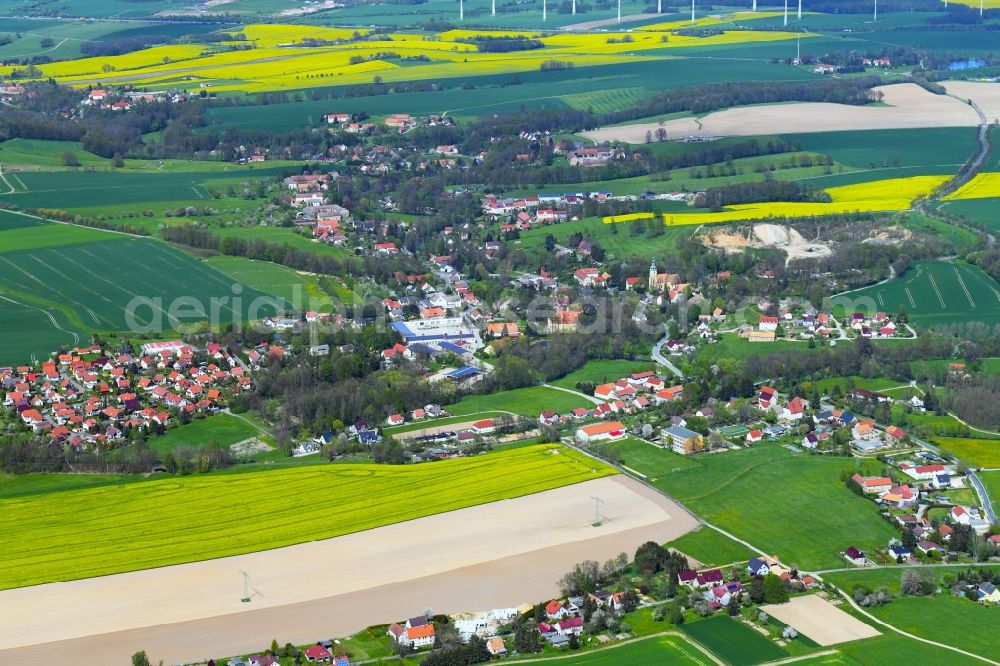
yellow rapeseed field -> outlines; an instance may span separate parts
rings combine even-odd
[[[0,500],[0,550],[5,561],[0,573],[0,589],[90,577],[258,551],[345,534],[502,499],[526,495],[613,474],[613,470],[560,445],[537,445],[479,456],[415,465],[331,464],[267,471],[179,477]]]
[[[1000,197],[1000,173],[981,173],[976,175],[973,179],[951,194],[945,197],[946,200],[961,199],[991,198]]]
[[[198,45],[169,45],[154,47],[118,56],[93,57],[38,65],[44,76],[60,79],[84,75],[114,76],[111,72],[126,73],[167,62],[192,61],[206,51],[206,47]],[[0,68],[0,74],[9,74],[11,67]]]
[[[655,214],[650,212],[641,212],[637,213],[626,214],[602,217],[602,221],[606,224],[619,223],[631,221],[639,219],[649,219],[655,217]]]
[[[787,218],[810,217],[843,213],[908,210],[913,200],[932,191],[936,187],[947,180],[949,176],[916,176],[908,178],[898,178],[830,188],[825,191],[832,197],[832,203],[790,202],[769,202],[753,204],[733,205],[720,212],[678,213],[669,213],[662,215],[667,226],[706,224],[774,218]],[[604,219],[605,223],[622,222],[624,215]]]
[[[247,40],[224,44],[159,46],[120,56],[87,58],[41,65],[42,75],[74,86],[130,84],[142,87],[185,87],[196,90],[201,84],[209,84],[218,92],[240,91],[251,92],[308,88],[317,85],[370,83],[377,74],[386,83],[405,81],[516,73],[536,71],[547,59],[573,63],[576,68],[632,62],[643,58],[643,51],[696,46],[787,40],[798,36],[794,32],[735,30],[702,38],[660,32],[551,34],[539,37],[546,46],[542,49],[501,53],[480,53],[475,45],[460,41],[480,34],[540,36],[530,31],[496,31],[452,30],[435,35],[396,33],[329,46],[302,47],[303,39],[349,40],[357,34],[355,30],[297,25],[247,25],[240,30]],[[351,57],[367,58],[387,51],[405,58],[426,60],[399,67],[396,60],[373,61],[350,65]],[[698,25],[725,25],[728,20],[706,17]],[[688,25],[661,24],[664,30]]]

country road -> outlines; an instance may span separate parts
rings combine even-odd
[[[669,333],[668,333],[654,345],[652,352],[652,359],[665,367],[676,376],[680,378],[684,377],[683,373],[671,362],[662,354],[662,347],[669,339]]]

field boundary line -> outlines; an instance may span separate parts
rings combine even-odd
[[[686,634],[675,629],[672,629],[644,636],[631,638],[618,642],[611,646],[590,651],[531,659],[529,663],[549,662],[577,658],[587,655],[608,652],[630,644],[665,637],[673,637],[678,639],[682,642],[687,643],[701,652],[714,663],[720,666],[727,666],[725,662],[720,659],[706,648]]]
[[[7,302],[40,312],[48,317],[54,328],[55,328],[72,336],[74,340],[74,346],[79,345],[80,337],[78,333],[63,328],[57,321],[52,313],[43,308],[22,303],[0,294],[0,300],[7,301]]]
[[[765,662],[759,666],[778,666],[804,660],[825,656],[830,656],[840,654],[838,650],[834,649],[828,649],[819,652],[797,655],[768,662]]]
[[[915,635],[898,628],[891,624],[882,620],[863,609],[857,604],[851,596],[841,589],[837,588],[838,593],[858,612],[878,625],[883,626],[905,637],[927,644],[955,652],[996,666],[1000,666],[1000,662],[995,661],[984,656],[942,643],[938,642]]]
[[[943,297],[937,285],[933,275],[929,270],[928,273],[929,280],[938,299],[942,309],[946,311],[947,307],[944,302]]]
[[[954,271],[957,279],[965,294],[969,302],[971,309],[976,309],[976,305],[957,267],[952,266]]]

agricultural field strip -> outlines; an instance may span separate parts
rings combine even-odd
[[[307,87],[309,78],[336,76],[337,84],[367,81],[371,71],[380,71],[391,80],[412,80],[483,73],[501,73],[536,69],[544,59],[571,58],[577,66],[622,62],[637,58],[638,51],[762,41],[782,41],[795,38],[799,33],[741,30],[700,38],[671,34],[668,42],[657,33],[558,34],[540,37],[546,47],[538,52],[493,54],[479,52],[475,45],[450,40],[490,33],[485,31],[443,33],[440,41],[430,41],[414,35],[391,34],[385,42],[369,41],[322,47],[290,47],[266,46],[250,50],[203,53],[203,47],[181,45],[161,46],[126,55],[58,62],[41,66],[44,76],[77,85],[88,85],[99,80],[106,83],[166,84],[186,73],[191,80],[221,80],[218,90],[278,87]],[[402,68],[393,63],[376,59],[380,54],[389,51],[408,57],[431,57],[431,65],[418,64]],[[351,57],[375,58],[351,65]],[[300,38],[313,36],[303,29]],[[227,83],[233,79],[243,79],[244,83]]]
[[[101,575],[274,548],[310,540],[327,538],[452,509],[527,494],[614,473],[569,450],[534,446],[468,459],[417,466],[390,467],[348,464],[318,468],[233,474],[178,480],[159,480],[112,489],[100,488],[19,500],[0,500],[0,547],[6,555],[5,569],[0,575],[0,588]],[[263,489],[295,483],[298,494],[258,502]],[[248,508],[255,519],[248,522]]]
[[[913,200],[929,192],[949,178],[942,175],[891,179],[829,188],[825,191],[833,198],[831,203],[787,202],[771,202],[728,206],[725,210],[715,213],[663,213],[662,217],[668,226],[702,224],[774,218],[786,218],[807,217],[842,213],[905,210],[909,209]],[[633,213],[633,214],[604,217],[603,222],[611,224],[652,217],[653,213]]]

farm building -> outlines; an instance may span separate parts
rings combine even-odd
[[[606,440],[616,440],[624,437],[626,433],[626,429],[625,425],[618,421],[610,421],[610,422],[594,424],[580,428],[576,431],[576,441],[583,443],[589,443]]]

